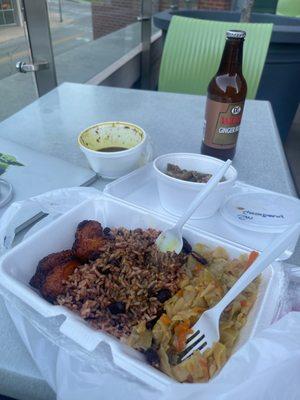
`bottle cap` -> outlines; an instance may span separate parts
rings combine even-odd
[[[245,38],[246,34],[246,32],[241,30],[228,30],[226,33],[226,37],[229,38],[236,38],[241,39]]]

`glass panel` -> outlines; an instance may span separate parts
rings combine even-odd
[[[0,11],[0,24],[2,25],[0,29],[0,117],[0,121],[10,116],[30,103],[37,98],[36,88],[34,80],[34,74],[30,73],[23,74],[17,72],[15,66],[17,61],[21,61],[30,62],[30,56],[28,42],[25,33],[24,27],[19,25],[11,25],[3,26],[4,22],[13,23],[12,11]],[[11,2],[4,0],[0,1],[3,10],[3,4],[8,4],[9,7],[12,6]],[[23,24],[20,14],[18,20]],[[6,21],[4,19],[3,14],[5,15]]]
[[[177,8],[184,9],[212,9],[229,10],[234,2],[241,1],[245,1],[243,0],[188,0],[159,0],[159,11],[170,9],[179,9]],[[264,1],[273,1],[271,0],[261,0]],[[156,0],[154,0],[155,4]]]
[[[14,24],[15,22],[13,5],[11,0],[0,0],[0,25],[7,25]]]
[[[153,15],[161,11],[161,0],[152,0],[152,15]],[[158,32],[159,32],[159,30],[154,24],[152,18],[152,35]]]
[[[10,24],[14,24],[15,22],[14,16],[14,12],[10,10],[9,11],[5,11],[4,13],[5,23],[9,25]]]
[[[3,10],[13,10],[13,5],[11,0],[0,0],[0,8]]]
[[[88,81],[110,66],[122,57],[126,55],[140,43],[141,39],[140,23],[136,21],[140,11],[140,0],[87,0],[83,1],[67,0],[60,2],[56,0],[48,0],[49,14],[52,39],[58,82],[70,81],[83,83]]]
[[[192,9],[215,10],[230,10],[232,6],[233,8],[239,4],[239,9],[245,0],[153,0],[153,14],[161,12],[167,10],[174,10],[174,11],[183,9],[188,10],[186,9],[194,10]],[[257,1],[258,2],[266,3],[274,1],[276,2],[278,0],[255,0],[255,5]],[[156,32],[153,23],[152,28],[152,32]]]

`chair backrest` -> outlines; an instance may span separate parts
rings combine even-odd
[[[225,43],[225,34],[228,29],[241,29],[246,31],[247,35],[245,40],[243,58],[243,73],[247,82],[248,87],[247,98],[251,99],[255,98],[263,69],[269,45],[272,29],[272,24],[242,23],[211,21],[173,16],[169,26],[163,52],[158,87],[160,91],[194,94],[206,94],[208,84],[218,69]]]
[[[279,0],[277,6],[276,14],[281,15],[293,17],[300,17],[300,0]]]

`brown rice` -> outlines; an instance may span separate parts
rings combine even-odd
[[[149,322],[159,316],[163,308],[163,303],[158,300],[157,295],[160,290],[165,289],[173,296],[179,288],[179,284],[184,276],[184,268],[182,268],[186,261],[186,256],[173,253],[160,253],[155,246],[155,240],[159,234],[157,230],[150,229],[144,230],[140,229],[130,230],[122,228],[110,230],[114,238],[96,260],[78,267],[65,283],[65,293],[57,298],[57,303],[65,306],[78,313],[96,328],[104,330],[119,338],[127,336],[131,333],[133,327],[143,321]],[[115,313],[110,312],[110,306],[117,303],[125,308],[125,312]]]

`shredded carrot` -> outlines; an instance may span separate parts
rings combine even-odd
[[[171,319],[166,315],[168,314],[164,314],[160,317],[160,321],[165,325],[169,325],[171,323]]]
[[[175,342],[174,344],[177,351],[180,352],[184,349],[186,341],[187,335],[193,332],[192,331],[190,328],[190,324],[189,320],[187,320],[180,323],[174,328],[175,338]]]
[[[180,332],[184,331],[186,331],[190,330],[190,321],[188,320],[186,320],[179,323],[179,324],[175,326],[174,331],[177,336]]]
[[[197,313],[201,313],[205,311],[205,308],[201,307],[194,307],[192,310]]]
[[[199,271],[203,270],[203,265],[199,263],[195,265],[194,270],[197,272],[201,272]]]
[[[248,257],[247,264],[247,268],[254,262],[259,255],[260,254],[256,251],[252,251],[252,253],[251,251]]]
[[[249,306],[249,302],[247,300],[244,300],[240,301],[241,308],[242,307],[248,307]]]

